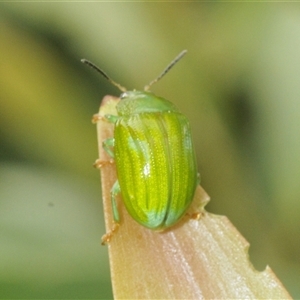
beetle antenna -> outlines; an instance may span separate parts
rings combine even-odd
[[[91,62],[85,59],[81,59],[81,62],[86,64],[98,72],[105,78],[113,85],[117,87],[117,88],[123,92],[125,92],[127,91],[125,87],[122,86],[114,81],[101,69]]]
[[[183,50],[169,65],[165,68],[161,74],[147,85],[144,87],[144,91],[148,91],[151,86],[158,81],[165,75],[166,75],[173,66],[187,53],[187,50]]]

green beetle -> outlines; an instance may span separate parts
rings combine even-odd
[[[107,121],[115,123],[114,137],[103,142],[104,148],[115,161],[118,179],[112,188],[111,193],[114,221],[119,224],[120,219],[116,203],[116,195],[121,192],[126,209],[135,221],[148,228],[155,230],[163,230],[177,223],[187,210],[192,202],[199,179],[197,171],[196,159],[189,121],[171,102],[148,91],[150,86],[164,76],[187,51],[183,50],[158,77],[145,87],[144,91],[128,91],[108,77],[103,71],[90,62],[84,59],[82,61],[97,70],[108,80],[123,92],[120,97],[121,101],[117,105],[118,116],[106,115]]]

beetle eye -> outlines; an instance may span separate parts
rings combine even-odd
[[[120,99],[124,99],[124,98],[128,97],[128,93],[125,92],[120,95]]]

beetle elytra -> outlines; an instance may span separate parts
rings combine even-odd
[[[120,101],[117,105],[117,115],[106,115],[105,120],[114,123],[114,136],[102,143],[106,152],[115,160],[118,178],[111,190],[111,201],[113,210],[114,228],[102,238],[103,242],[108,242],[121,221],[116,204],[116,195],[121,193],[126,209],[133,219],[143,226],[153,230],[163,230],[177,223],[186,212],[192,202],[199,179],[197,171],[196,157],[192,140],[189,120],[169,101],[154,94],[148,90],[152,85],[160,79],[182,58],[186,51],[185,49],[176,57],[158,77],[145,87],[143,91],[128,91],[119,84],[113,81],[106,73],[90,62],[84,59],[82,61],[98,71],[110,82],[122,91]]]

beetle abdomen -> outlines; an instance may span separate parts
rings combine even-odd
[[[141,224],[152,229],[162,229],[168,227],[177,222],[186,211],[192,201],[197,183],[197,171],[195,155],[191,137],[190,125],[185,116],[179,113],[159,112],[155,113],[142,113],[120,117],[115,126],[115,158],[118,176],[124,203],[130,215]]]

